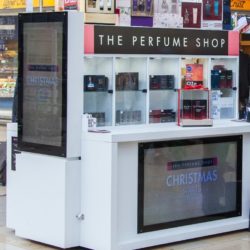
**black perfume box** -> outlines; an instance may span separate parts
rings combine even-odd
[[[182,118],[185,119],[192,119],[192,100],[183,100],[182,105]]]
[[[207,119],[208,118],[207,115],[207,100],[192,100],[192,119],[199,120],[203,119]]]
[[[219,82],[220,88],[227,88],[227,81],[226,70],[221,70],[220,73],[220,84]]]
[[[226,84],[227,88],[232,88],[233,86],[233,74],[232,70],[226,70]]]
[[[116,76],[116,90],[138,90],[139,86],[139,73],[137,72],[125,72],[121,73],[118,73]]]
[[[174,122],[175,120],[175,112],[171,109],[161,109],[157,110],[150,110],[149,115],[149,122],[152,123],[157,123]]]
[[[151,90],[158,89],[174,89],[174,75],[153,75],[155,76],[150,76],[150,88]]]
[[[87,91],[107,91],[108,89],[108,78],[103,75],[85,75],[84,78],[84,90]]]
[[[227,88],[232,88],[233,78],[233,74],[232,70],[218,69],[213,69],[215,70],[211,70],[211,85],[212,89]]]

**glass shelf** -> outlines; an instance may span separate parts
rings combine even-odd
[[[232,119],[235,117],[236,101],[236,72],[237,58],[212,58],[211,61],[211,73],[210,71],[211,76],[212,110],[212,119]]]
[[[146,118],[145,114],[146,110],[146,92],[147,86],[147,58],[145,57],[121,57],[115,59],[115,73],[116,77],[115,88],[116,88],[115,95],[115,112],[116,116],[115,123],[117,125],[142,124],[146,122]]]
[[[178,58],[156,57],[151,57],[149,60],[149,115],[149,123],[156,123],[175,122],[176,118],[177,102],[177,94],[175,91],[175,89],[179,80],[179,62]]]
[[[97,126],[108,126],[112,125],[112,88],[113,76],[112,72],[113,64],[113,59],[110,57],[85,57],[84,64],[85,73],[83,85],[84,93],[84,113],[93,114],[91,115],[97,119]],[[88,85],[88,80],[92,81],[91,85]]]

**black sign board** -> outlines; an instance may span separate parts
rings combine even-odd
[[[11,151],[11,170],[15,171],[16,169],[16,154],[20,154],[22,152],[18,150],[18,141],[17,137],[12,137],[11,144],[12,142],[11,146],[12,144]]]
[[[181,54],[204,55],[228,55],[228,31],[193,30],[189,29],[173,29],[151,28],[140,28],[101,26],[94,26],[94,53],[98,53],[103,54],[103,53],[120,54]]]

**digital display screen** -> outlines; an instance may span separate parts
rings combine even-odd
[[[139,223],[138,231],[141,232],[196,223],[211,220],[241,215],[241,159],[239,147],[241,147],[241,138],[240,137],[227,137],[165,142],[153,143],[139,143]]]
[[[62,66],[63,62],[63,22],[36,22],[34,23],[23,23],[23,78],[22,127],[22,141],[30,143],[47,145],[60,147],[62,144],[62,131],[63,117],[62,113],[63,103],[63,92],[62,88],[63,74]]]

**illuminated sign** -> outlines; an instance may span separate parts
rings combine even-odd
[[[250,10],[250,1],[248,0],[231,0],[231,10],[241,10],[245,11]]]

